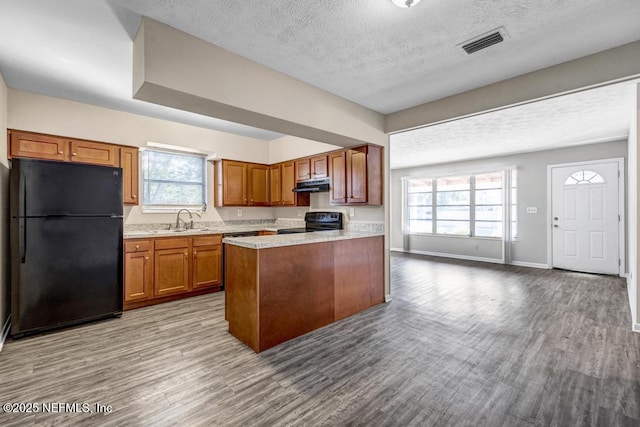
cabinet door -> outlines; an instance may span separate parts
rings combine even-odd
[[[120,150],[120,164],[123,170],[123,198],[124,204],[134,205],[138,205],[139,181],[139,173],[138,150],[137,148],[122,147]]]
[[[282,169],[280,164],[275,165],[270,165],[270,171],[269,180],[270,184],[269,186],[270,190],[269,193],[270,205],[277,206],[282,204]]]
[[[73,162],[85,163],[108,166],[115,166],[119,163],[116,158],[116,147],[113,145],[95,142],[78,140],[71,140],[71,156],[70,160]]]
[[[193,246],[193,263],[192,268],[193,280],[192,285],[193,289],[198,289],[221,284],[222,278],[222,245],[211,245],[207,246]]]
[[[124,301],[127,302],[145,300],[153,296],[153,263],[152,256],[150,251],[139,252],[126,253],[124,268],[125,272],[124,285]]]
[[[281,188],[282,200],[282,205],[289,206],[296,206],[297,195],[292,191],[295,187],[295,163],[292,161],[289,162],[284,162],[282,165],[282,184]],[[308,199],[308,193],[307,196]]]
[[[366,147],[362,147],[361,149],[351,150],[347,150],[347,159],[346,163],[347,169],[347,203],[367,203],[367,156]]]
[[[346,191],[346,152],[344,151],[330,153],[328,157],[329,161],[331,181],[330,198],[330,203],[335,204],[345,204],[347,196]]]
[[[254,164],[249,164],[248,168],[249,186],[249,206],[269,206],[269,179],[270,169],[268,165]]]
[[[308,180],[311,178],[310,159],[300,159],[295,161],[296,181],[301,181]]]
[[[311,178],[325,178],[328,176],[327,159],[327,155],[323,155],[319,156],[315,156],[310,159],[311,174]]]
[[[247,184],[246,180],[247,174],[247,163],[234,161],[222,160],[222,168],[223,206],[242,206],[248,204],[247,191]]]
[[[23,157],[52,160],[58,160],[63,161],[68,159],[69,155],[68,149],[69,145],[68,139],[58,137],[15,131],[10,131],[10,156],[15,157]]]
[[[189,291],[189,250],[187,246],[183,248],[179,248],[156,250],[154,258],[154,295],[158,297]]]

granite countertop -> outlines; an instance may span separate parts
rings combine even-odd
[[[369,237],[384,236],[384,232],[368,232],[356,231],[338,230],[336,231],[325,231],[305,233],[287,234],[253,237],[242,237],[224,238],[223,243],[255,249],[262,249],[307,244],[326,242]]]
[[[280,229],[297,228],[290,226],[280,226],[272,224],[256,224],[252,225],[243,225],[219,227],[213,227],[195,228],[191,230],[186,230],[176,231],[164,229],[148,230],[125,231],[123,234],[124,239],[129,239],[151,237],[173,237],[198,235],[217,234],[236,232],[240,232],[261,231],[261,230],[278,232],[276,231]]]

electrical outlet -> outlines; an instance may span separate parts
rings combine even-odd
[[[349,211],[349,215],[350,217],[354,217],[355,215],[355,208],[350,208]]]
[[[538,208],[536,207],[527,207],[526,210],[527,213],[530,214],[537,214],[538,212]]]
[[[238,217],[242,217],[243,213],[243,211],[240,207],[238,210],[237,208],[237,215]]]

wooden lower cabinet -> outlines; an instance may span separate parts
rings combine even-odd
[[[192,259],[192,289],[200,289],[222,284],[222,249],[221,236],[217,236],[210,236],[193,238]]]
[[[189,290],[189,270],[188,247],[186,248],[180,248],[156,250],[154,256],[154,296],[158,297],[172,294],[185,292]]]
[[[152,239],[129,239],[125,241],[124,292],[124,309],[127,310],[216,291],[220,290],[222,285],[222,236],[218,234],[179,238],[163,237]]]
[[[143,241],[134,241],[125,243],[125,254],[124,303],[139,301],[145,301],[153,296],[153,251],[152,253],[153,242],[148,239]]]

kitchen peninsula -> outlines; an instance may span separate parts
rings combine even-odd
[[[371,307],[384,301],[384,250],[383,233],[373,232],[360,232],[339,230],[297,234],[256,237],[225,238],[223,242],[226,246],[226,312],[230,333],[255,351],[260,352],[299,336]]]

